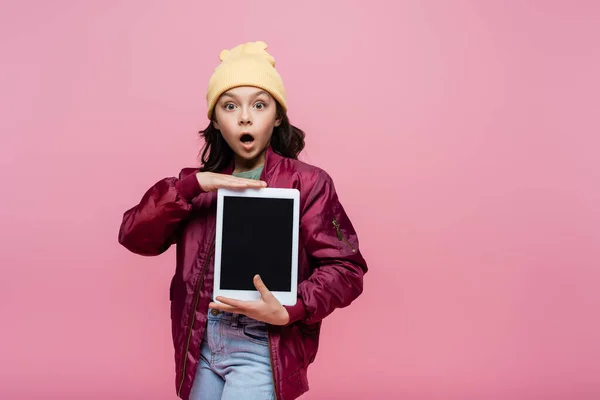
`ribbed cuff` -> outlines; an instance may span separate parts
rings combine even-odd
[[[292,306],[283,306],[287,311],[289,315],[289,321],[287,325],[290,325],[295,322],[303,320],[307,317],[307,311],[301,299],[298,297],[296,304]]]
[[[195,173],[192,173],[186,177],[176,183],[176,188],[182,198],[189,202],[191,202],[195,197],[204,192],[199,183]]]

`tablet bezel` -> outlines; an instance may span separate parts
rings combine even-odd
[[[232,189],[221,189],[217,190],[216,240],[215,245],[214,279],[213,292],[213,300],[218,296],[228,297],[234,299],[250,301],[260,299],[260,293],[256,290],[242,290],[220,289],[220,283],[223,222],[223,206],[225,197],[281,198],[293,200],[293,223],[291,265],[291,290],[286,292],[280,291],[273,291],[271,292],[279,301],[283,305],[293,306],[297,301],[298,259],[299,223],[300,194],[297,189],[277,188],[244,189],[240,190]]]

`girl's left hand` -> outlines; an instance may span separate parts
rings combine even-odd
[[[260,300],[251,301],[243,301],[219,296],[215,299],[221,303],[211,302],[209,308],[237,314],[242,314],[254,319],[273,325],[286,325],[289,321],[289,315],[287,311],[266,287],[259,275],[255,275],[253,283],[261,296]]]

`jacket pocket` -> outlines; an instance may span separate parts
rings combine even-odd
[[[343,242],[350,248],[353,253],[357,252],[356,248],[351,244],[343,234],[341,230],[340,224],[338,222],[334,217],[332,220],[332,224],[336,231],[337,236],[338,240]]]

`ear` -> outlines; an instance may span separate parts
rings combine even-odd
[[[213,117],[212,121],[213,125],[215,128],[215,129],[220,131],[220,128],[218,123],[216,119],[216,118]]]
[[[282,122],[282,118],[277,118],[275,121],[274,127],[275,125],[275,127],[279,127],[280,126]]]

